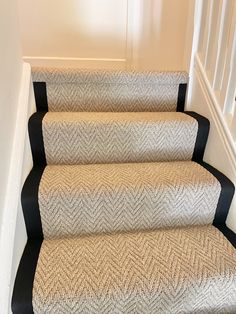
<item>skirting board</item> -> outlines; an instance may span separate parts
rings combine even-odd
[[[195,111],[210,119],[210,130],[209,137],[204,156],[204,161],[212,165],[221,171],[232,180],[236,187],[236,160],[235,147],[232,138],[229,134],[223,117],[218,108],[218,104],[215,100],[207,77],[198,55],[195,56],[195,64],[192,79],[192,87],[190,94],[187,110]],[[236,233],[236,195],[233,200],[227,220],[227,226]]]
[[[99,58],[72,58],[50,57],[46,57],[34,56],[36,57],[28,56],[24,56],[24,61],[30,63],[31,66],[46,67],[72,68],[76,68],[97,69],[113,69],[122,70],[126,69],[127,65],[127,60],[125,59],[121,59]]]

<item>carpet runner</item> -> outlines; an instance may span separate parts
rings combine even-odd
[[[236,236],[227,227],[225,222],[234,192],[234,185],[222,173],[203,161],[203,157],[209,130],[209,121],[197,113],[184,111],[184,107],[188,78],[187,72],[150,72],[92,71],[72,69],[53,69],[33,68],[33,77],[37,111],[29,120],[29,133],[34,163],[34,167],[27,178],[22,191],[22,205],[28,236],[28,240],[17,273],[12,300],[12,312],[21,314],[36,313],[132,314],[171,313],[236,313]]]

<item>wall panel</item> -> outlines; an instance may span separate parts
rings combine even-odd
[[[180,70],[185,69],[188,63],[189,54],[185,52],[191,47],[191,33],[189,37],[193,23],[190,10],[193,6],[194,0],[71,0],[39,0],[18,0],[20,12],[21,30],[25,60],[33,65],[81,67],[92,68],[116,68],[120,69],[129,68],[159,70]]]

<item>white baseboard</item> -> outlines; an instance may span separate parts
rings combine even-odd
[[[13,272],[13,267],[17,268],[26,240],[26,235],[24,223],[22,218],[21,225],[17,224],[19,221],[20,197],[24,170],[24,166],[28,169],[32,166],[31,155],[29,148],[26,152],[26,140],[28,136],[27,128],[29,115],[35,110],[35,105],[32,101],[31,88],[31,69],[29,64],[24,63],[23,66],[22,76],[18,101],[18,105],[16,107],[17,112],[13,144],[10,158],[10,165],[5,200],[4,207],[2,210],[2,221],[0,239],[0,302],[1,314],[6,314],[10,313],[10,303],[14,278],[11,277],[15,275],[16,269]],[[18,247],[16,247],[15,238],[16,236],[17,238]],[[16,234],[16,226],[18,229],[18,234]]]
[[[195,111],[210,119],[210,131],[205,153],[204,156],[204,160],[212,165],[221,171],[230,178],[236,187],[236,147],[225,120],[220,110],[219,106],[200,60],[198,56],[195,57],[195,65],[192,78],[192,89],[190,92],[189,102],[187,106],[187,110]],[[233,200],[227,220],[227,226],[236,233],[236,195]]]
[[[127,65],[127,60],[125,59],[98,58],[70,58],[52,57],[28,56],[24,56],[24,61],[30,63],[31,66],[48,67],[71,68],[76,68],[99,69],[113,69],[122,70],[126,69]]]

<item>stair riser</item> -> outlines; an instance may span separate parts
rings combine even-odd
[[[124,114],[114,114],[117,116],[111,118],[109,113],[107,119],[99,115],[94,113],[92,118],[84,113],[83,115],[78,113],[70,114],[48,113],[39,117],[37,114],[32,117],[29,125],[32,145],[36,150],[34,154],[40,163],[45,159],[45,163],[50,164],[81,164],[104,163],[145,162],[171,161],[180,160],[196,160],[195,156],[199,155],[198,160],[202,158],[209,128],[209,124],[205,127],[194,118],[188,115],[179,112],[177,117],[165,119],[166,113],[159,114],[156,118],[151,116],[154,114],[147,113],[147,120],[144,113],[142,113],[143,120],[138,120],[134,112],[126,120]],[[202,128],[204,128],[204,137],[199,137]],[[38,122],[38,118],[43,120]],[[42,156],[40,156],[40,146]]]
[[[43,134],[46,157],[48,164],[80,164],[103,163],[142,162],[181,160],[191,160],[195,145],[198,127],[196,121],[189,121],[189,123],[182,123],[181,121],[159,122],[146,122],[135,122],[123,121],[116,123],[116,121],[97,122],[83,121],[50,121],[46,116],[43,121]]]
[[[154,73],[148,72],[144,73],[104,71],[98,71],[92,72],[79,70],[68,72],[59,71],[39,73],[37,71],[33,73],[34,86],[38,110],[42,110],[42,96],[46,97],[47,109],[55,112],[62,111],[121,112],[154,111],[183,111],[184,107],[186,90],[188,79],[187,73],[183,72]]]
[[[143,230],[192,225],[211,224],[213,221],[221,189],[219,181],[201,166],[193,162],[181,163],[177,163],[173,165],[166,162],[161,165],[149,164],[132,165],[128,164],[119,165],[69,166],[58,166],[46,167],[39,186],[39,206],[43,230],[45,237],[58,237],[72,235],[107,233]]]

